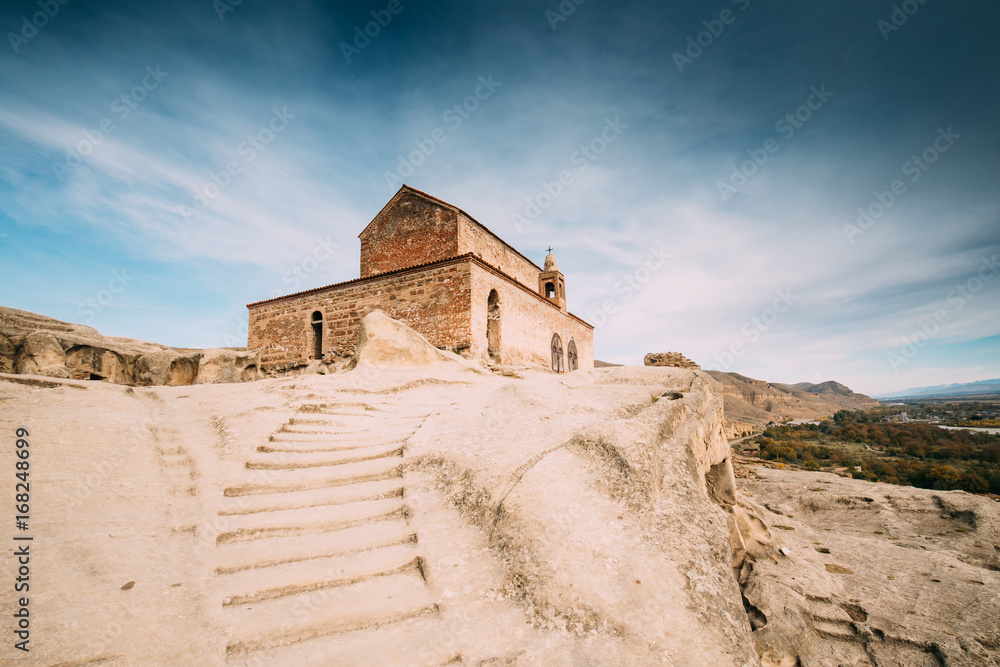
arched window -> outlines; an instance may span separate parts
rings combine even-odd
[[[313,357],[321,360],[323,356],[323,314],[319,311],[314,311],[311,318]]]
[[[572,372],[578,369],[578,357],[577,348],[574,340],[572,338],[567,345],[567,353],[568,371]]]
[[[499,363],[501,359],[501,316],[499,296],[496,290],[491,290],[488,297],[487,308],[487,349],[489,358]]]
[[[544,289],[546,298],[552,299],[556,297],[556,291],[554,283],[550,282],[546,282]]]
[[[552,340],[551,346],[552,364],[552,370],[557,373],[564,373],[563,350],[561,339],[558,334],[554,334]]]

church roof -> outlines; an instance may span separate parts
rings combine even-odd
[[[466,212],[458,207],[424,192],[404,184],[364,229],[358,234],[359,238],[365,234],[371,226],[380,221],[397,201],[407,194],[415,195],[425,199],[430,202],[462,215],[513,252],[518,255],[540,271],[543,271],[538,265]]]

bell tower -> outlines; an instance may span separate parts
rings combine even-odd
[[[545,259],[543,270],[539,275],[539,291],[540,295],[559,307],[562,313],[567,313],[567,307],[565,291],[565,280],[563,275],[560,271],[550,246]]]

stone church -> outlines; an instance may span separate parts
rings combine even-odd
[[[550,252],[541,268],[462,210],[405,184],[361,233],[360,278],[353,280],[249,304],[248,348],[259,350],[262,370],[283,370],[319,359],[352,355],[361,318],[377,308],[424,335],[433,345],[485,364],[544,366],[560,373],[593,367],[593,326],[567,311],[565,280]]]

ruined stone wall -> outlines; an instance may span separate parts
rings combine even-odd
[[[465,253],[458,248],[458,225],[456,212],[412,193],[404,193],[360,235],[361,243],[360,277],[364,278],[379,274],[442,260]]]
[[[486,263],[497,268],[534,291],[538,291],[539,268],[515,250],[491,234],[476,222],[463,215],[458,215],[458,245],[460,254],[472,253],[478,256]]]
[[[325,355],[347,356],[353,353],[361,318],[374,310],[381,310],[419,332],[437,347],[460,352],[469,346],[470,272],[468,258],[431,267],[411,270],[369,280],[358,280],[309,293],[250,305],[248,347],[260,350],[262,370],[281,370],[304,362],[312,356],[311,316],[315,310],[323,313],[323,350]]]
[[[593,330],[560,310],[533,292],[529,293],[493,272],[479,265],[472,265],[471,287],[471,359],[485,362],[488,356],[487,339],[487,303],[491,289],[496,289],[500,298],[501,362],[506,365],[535,365],[551,368],[551,340],[554,333],[558,333],[562,339],[564,356],[571,338],[576,342],[580,369],[593,368]]]
[[[649,353],[644,357],[644,366],[673,367],[694,370],[700,370],[700,366],[680,353],[674,352],[668,352],[664,353]]]

